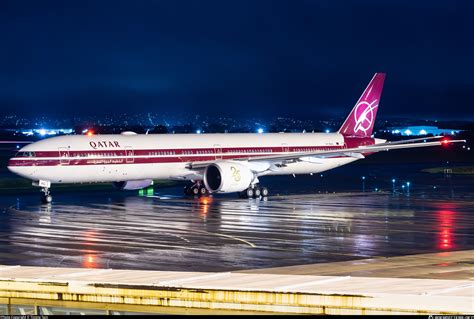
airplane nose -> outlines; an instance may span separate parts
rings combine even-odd
[[[7,166],[7,169],[11,172],[15,174],[18,174],[19,168],[15,163],[13,159],[9,159]]]
[[[7,166],[7,168],[9,171],[14,173],[14,171],[13,160],[11,159],[9,159]]]

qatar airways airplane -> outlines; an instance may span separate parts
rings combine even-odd
[[[8,169],[18,175],[33,180],[33,185],[41,187],[43,203],[51,203],[50,187],[54,183],[80,183],[111,182],[120,189],[129,190],[145,188],[153,184],[153,180],[191,180],[194,184],[185,188],[187,194],[227,193],[238,192],[241,197],[251,198],[269,195],[269,189],[260,185],[259,178],[268,175],[307,174],[323,172],[355,161],[375,152],[407,148],[426,147],[465,141],[441,140],[441,136],[392,142],[371,137],[385,78],[385,73],[376,73],[337,133],[279,133],[257,134],[185,134],[153,135],[124,132],[118,135],[68,135],[49,138],[24,146],[8,163]],[[427,138],[435,141],[426,142]]]

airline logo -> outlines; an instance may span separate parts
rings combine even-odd
[[[356,107],[354,114],[355,124],[354,129],[354,133],[361,131],[367,136],[367,131],[371,128],[374,120],[374,111],[378,106],[377,99],[370,103],[366,101],[361,101]]]
[[[102,148],[108,148],[106,147],[115,148],[120,148],[119,142],[117,141],[102,141],[96,142],[92,141],[88,143],[93,149]]]
[[[232,176],[235,182],[239,182],[241,179],[240,172],[236,167],[232,166],[231,165]]]

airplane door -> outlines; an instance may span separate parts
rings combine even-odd
[[[222,148],[219,144],[215,144],[214,147],[215,155],[215,159],[217,160],[222,159]]]
[[[70,158],[69,157],[69,149],[66,147],[62,147],[58,148],[60,160],[60,164],[63,165],[69,165]]]
[[[126,163],[134,163],[134,152],[132,147],[130,146],[125,146],[125,149]]]

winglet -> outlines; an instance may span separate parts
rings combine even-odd
[[[347,136],[364,137],[370,137],[372,133],[383,87],[385,78],[385,73],[376,73],[348,116],[341,127],[338,132],[343,135]]]

